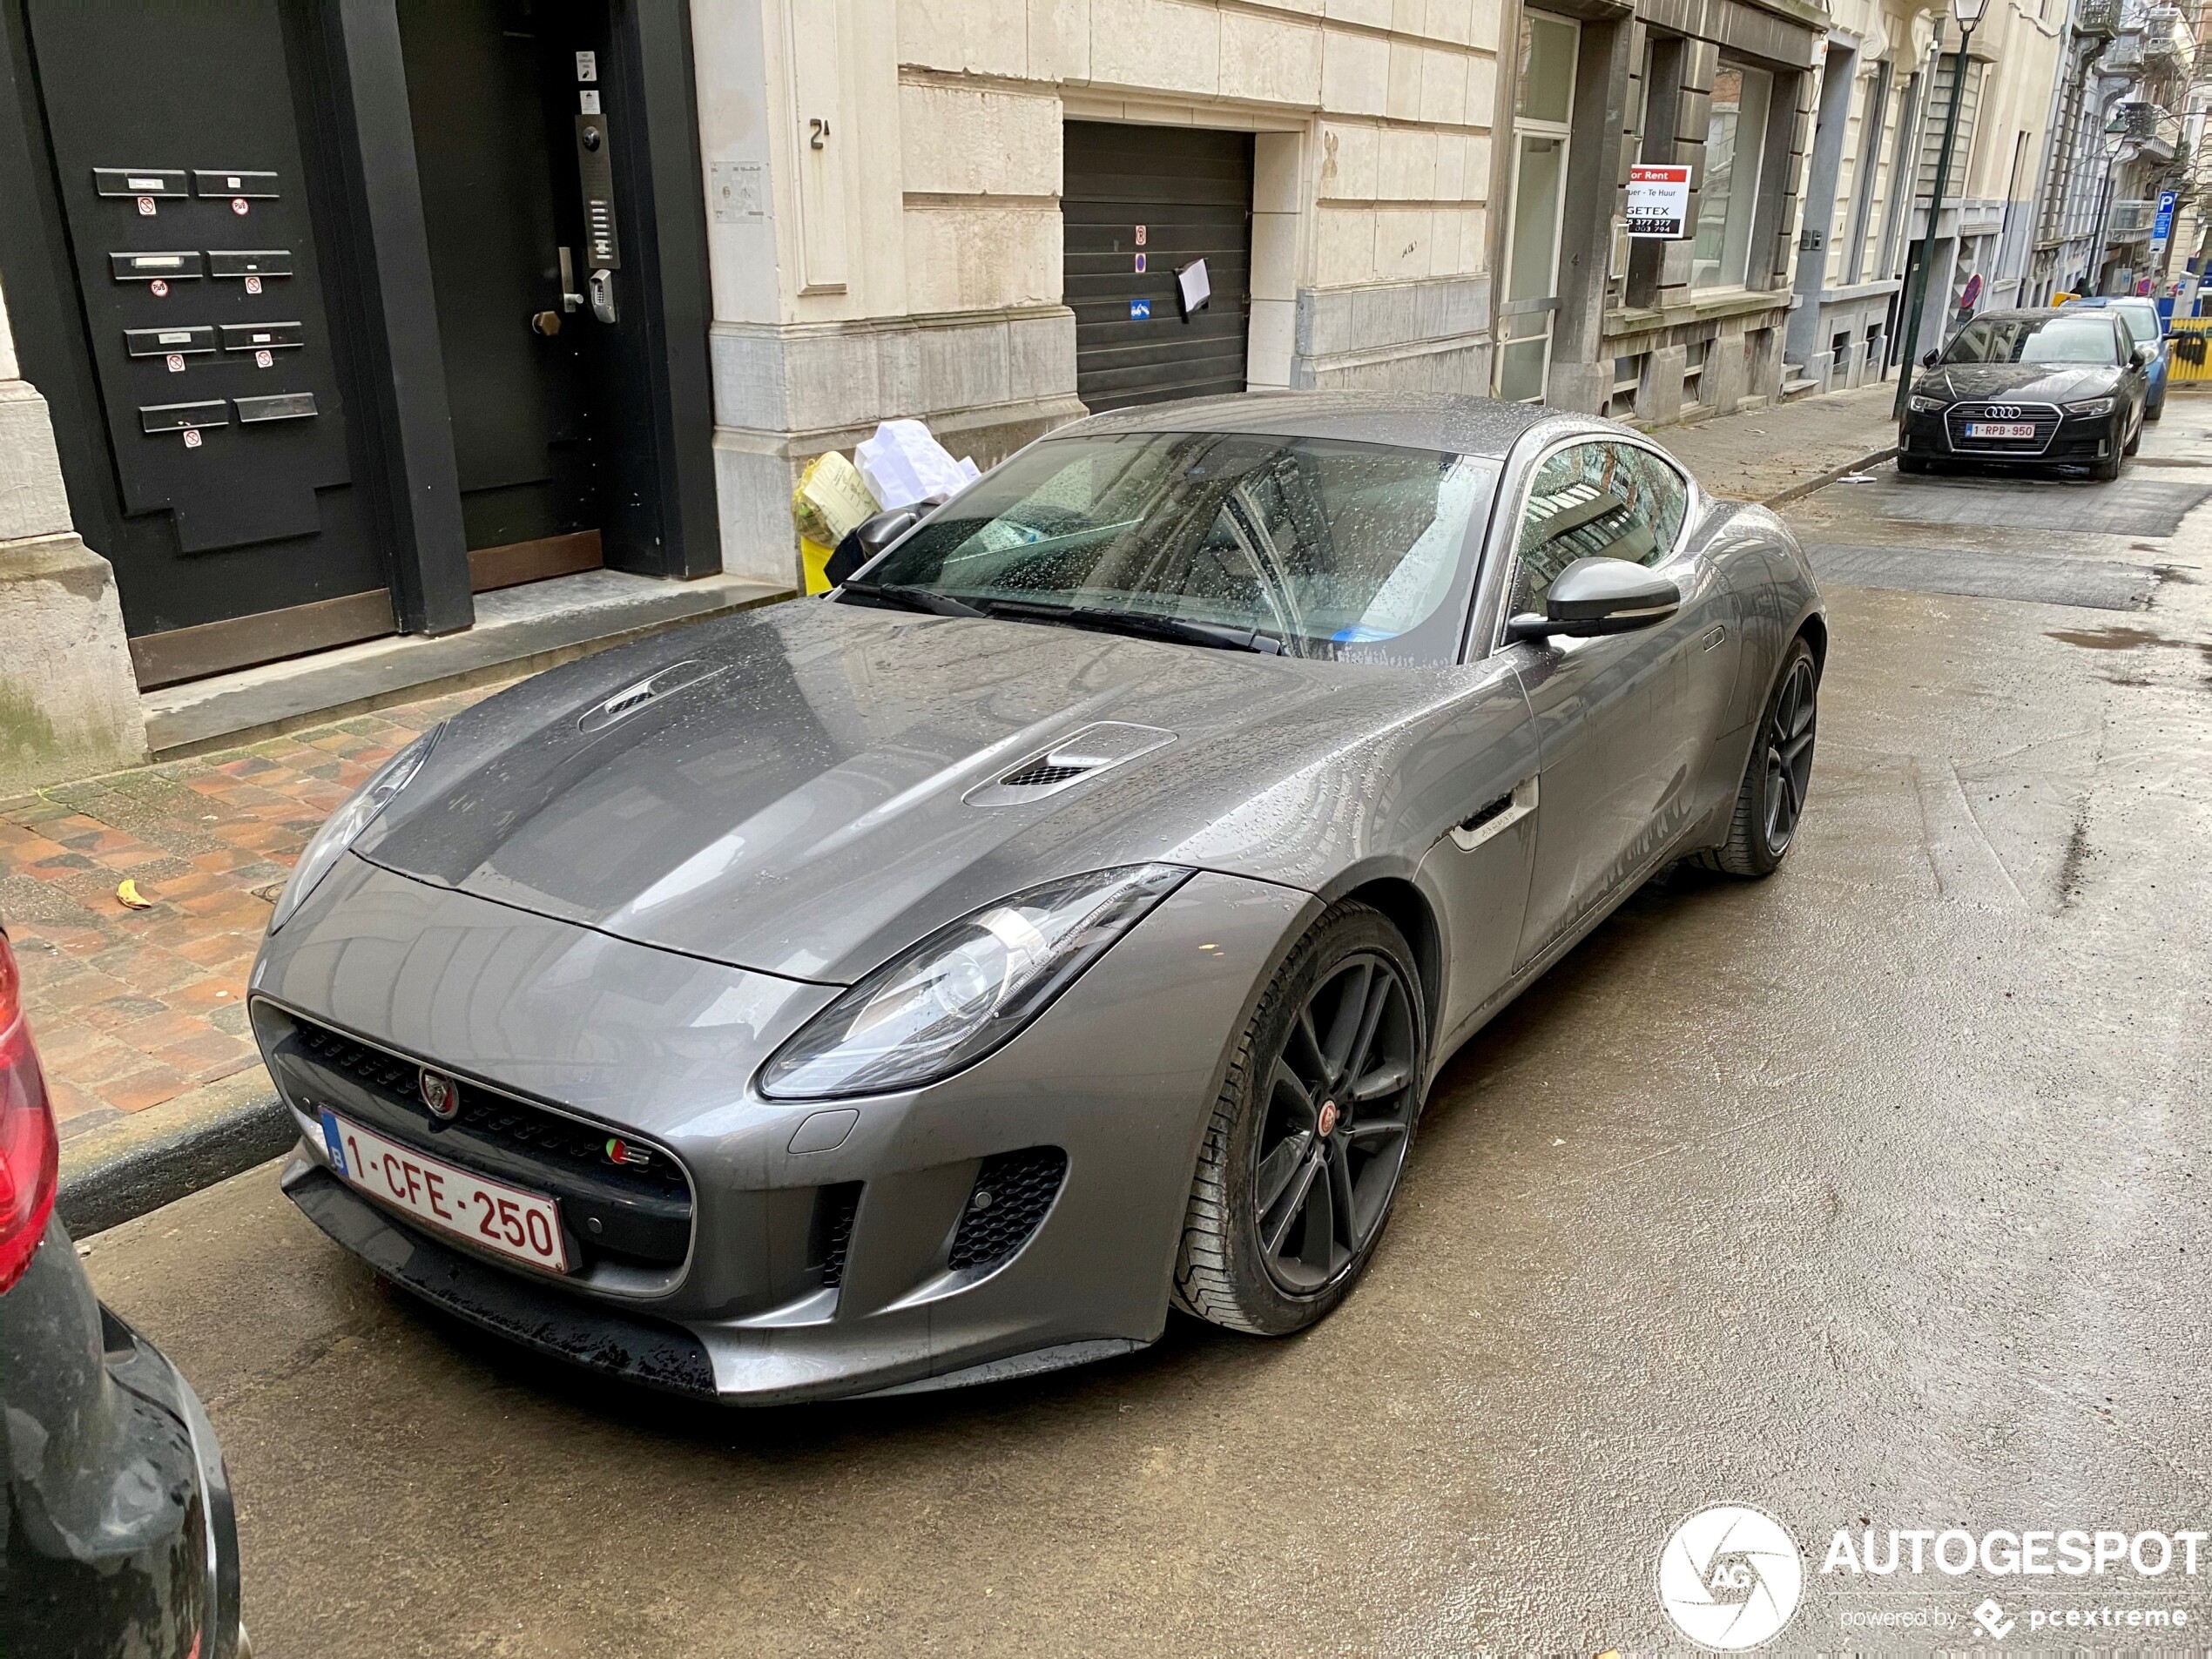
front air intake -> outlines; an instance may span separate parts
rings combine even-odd
[[[1036,1231],[1062,1187],[1067,1167],[1067,1155],[1059,1148],[1036,1147],[984,1158],[957,1228],[948,1260],[948,1267],[955,1271],[994,1268],[1015,1254]]]

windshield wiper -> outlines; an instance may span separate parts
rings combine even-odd
[[[1264,654],[1283,654],[1284,644],[1280,638],[1255,630],[1143,613],[1029,601],[1001,599],[988,602],[988,615],[1003,619],[1044,621],[1163,639],[1215,648],[1250,651]]]
[[[983,617],[989,614],[982,607],[949,595],[902,584],[886,584],[849,580],[842,584],[843,590],[901,608],[948,617]]]

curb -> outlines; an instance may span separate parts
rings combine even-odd
[[[63,1146],[56,1208],[72,1238],[81,1240],[277,1157],[291,1148],[298,1135],[297,1122],[276,1094],[266,1070],[258,1063]]]
[[[229,1078],[219,1080],[64,1145],[57,1209],[72,1237],[80,1239],[126,1222],[285,1154],[297,1139],[297,1123],[276,1093],[266,1070],[258,1062]],[[1764,499],[1761,504],[1772,509],[1802,497],[1897,454],[1894,444],[1871,451]]]
[[[1760,504],[1772,509],[1801,498],[1834,483],[1847,475],[1863,470],[1896,455],[1898,452],[1898,445],[1891,444],[1865,454],[1846,463],[1831,469],[1812,478],[1800,482],[1773,496],[1764,498]]]

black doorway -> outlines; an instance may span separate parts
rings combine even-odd
[[[602,30],[587,27],[584,5],[543,0],[400,0],[399,20],[472,586],[477,592],[600,566],[603,558],[595,444],[603,433],[607,327],[589,307],[573,115],[586,92],[599,95],[596,60]],[[591,81],[579,81],[577,52],[587,52]]]

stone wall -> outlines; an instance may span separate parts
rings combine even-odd
[[[145,733],[111,568],[76,535],[72,524],[45,401],[19,374],[4,307],[0,300],[0,798],[24,793],[41,786],[136,765],[146,758]]]

